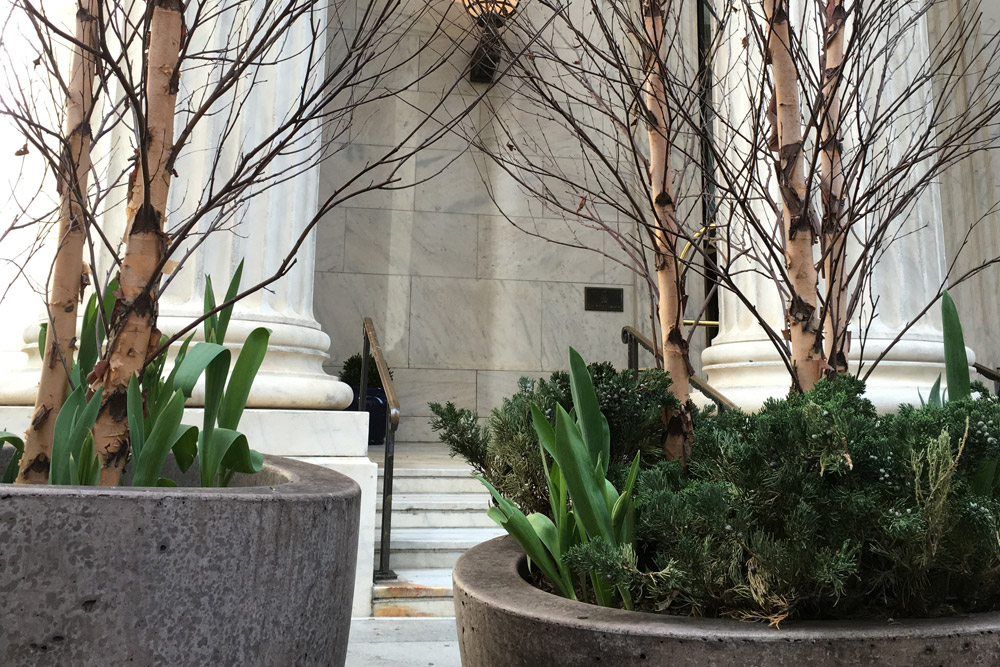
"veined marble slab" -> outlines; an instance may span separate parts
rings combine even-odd
[[[481,369],[508,369],[539,366],[541,354],[541,289],[539,283],[523,281],[479,280],[413,277],[410,310],[410,365],[424,368]]]

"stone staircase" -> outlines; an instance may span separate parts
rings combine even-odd
[[[470,475],[470,469],[463,461],[449,458],[442,444],[402,443],[397,445],[394,472],[390,567],[398,575],[396,580],[375,583],[373,590],[373,616],[453,616],[451,568],[462,553],[474,545],[505,533],[486,514],[491,499],[479,481]],[[371,448],[368,456],[379,464],[379,503],[376,516],[375,555],[376,565],[380,556],[381,496],[383,477],[381,449]]]

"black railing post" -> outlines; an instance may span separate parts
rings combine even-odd
[[[389,568],[389,561],[391,545],[392,488],[393,484],[394,449],[394,430],[391,426],[391,410],[386,411],[386,432],[382,502],[382,514],[380,536],[380,548],[379,567],[375,574],[376,580],[383,579],[395,579],[397,575]]]
[[[357,411],[365,411],[367,407],[367,393],[370,345],[367,330],[363,329],[363,346],[359,393],[357,407]]]
[[[390,568],[393,474],[395,434],[399,421],[400,409],[390,372],[384,358],[372,320],[366,317],[363,323],[363,359],[358,410],[366,410],[369,363],[369,357],[373,357],[386,399],[385,447],[383,468],[382,513],[380,532],[379,561],[373,577],[375,581],[395,579],[396,575]]]

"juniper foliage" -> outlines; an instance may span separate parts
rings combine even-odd
[[[520,378],[516,392],[490,413],[485,426],[480,425],[477,412],[458,408],[452,402],[428,404],[435,415],[430,426],[449,447],[452,454],[466,459],[476,473],[488,481],[505,497],[527,514],[538,512],[551,515],[546,481],[537,438],[532,422],[530,407],[534,402],[553,424],[556,404],[570,412],[573,406],[568,372],[557,371],[548,380]],[[648,467],[661,460],[665,429],[662,418],[664,407],[675,407],[679,405],[669,390],[670,376],[662,370],[648,369],[636,374],[627,370],[617,370],[608,362],[588,364],[601,410],[608,422],[611,439],[609,478],[620,488],[627,468],[637,452],[641,452],[643,465]]]
[[[663,462],[641,473],[636,487],[638,520],[636,553],[611,553],[606,545],[586,545],[568,556],[580,573],[592,567],[620,585],[627,578],[638,609],[780,622],[788,617],[809,618],[933,616],[995,609],[1000,601],[1000,507],[992,481],[983,484],[983,470],[1000,452],[1000,404],[991,396],[920,408],[902,406],[897,414],[880,416],[863,396],[863,384],[853,377],[841,376],[820,382],[810,393],[769,401],[753,416],[734,409],[700,424],[688,469],[683,476],[677,463]]]

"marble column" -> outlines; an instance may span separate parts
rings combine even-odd
[[[889,236],[892,240],[875,269],[870,294],[878,295],[875,303],[868,297],[852,323],[851,370],[866,375],[873,361],[884,353],[906,324],[916,318],[944,282],[946,251],[942,234],[943,215],[939,185],[935,183],[926,188],[908,212],[893,222]],[[786,395],[791,385],[789,373],[764,331],[739,300],[727,292],[720,295],[720,333],[701,357],[709,383],[743,408],[757,409],[767,397]],[[902,402],[919,403],[920,394],[926,397],[933,382],[945,373],[940,308],[936,305],[891,347],[868,380],[868,397],[882,410],[892,410]],[[782,301],[773,282],[756,273],[741,273],[736,281],[766,317],[766,321],[779,333],[784,327]],[[914,32],[913,48],[902,54],[898,48],[886,65],[895,69],[893,89],[912,79],[930,50],[924,18]],[[752,108],[744,104],[747,82],[734,76],[724,97],[731,118],[745,119]],[[911,119],[931,107],[926,100],[914,96],[901,112]],[[745,72],[750,48],[730,55],[736,65],[728,71]],[[895,146],[905,146],[907,128],[901,124]],[[736,140],[729,150],[748,150]],[[739,44],[741,38],[734,33],[728,43]],[[800,18],[802,14],[793,2],[793,14]]]

